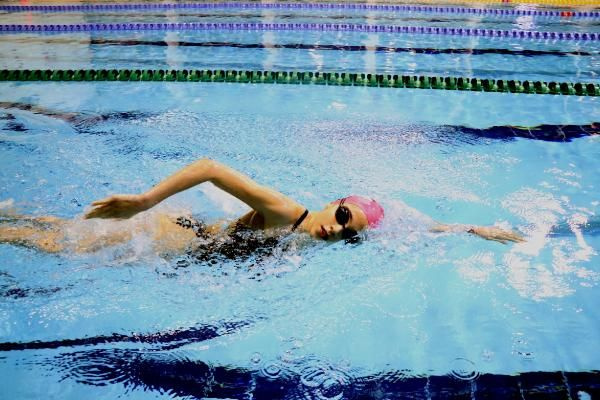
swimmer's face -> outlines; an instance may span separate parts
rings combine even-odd
[[[313,221],[310,233],[313,237],[323,240],[331,241],[335,241],[344,239],[348,239],[351,234],[359,232],[368,226],[367,218],[360,208],[352,204],[341,204],[342,211],[338,210],[340,204],[330,203],[322,211],[313,214]],[[342,217],[345,214],[346,218]]]

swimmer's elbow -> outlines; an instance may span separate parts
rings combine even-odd
[[[213,168],[216,163],[216,161],[210,158],[204,157],[199,159],[194,163],[197,166],[201,166],[207,168]]]
[[[200,176],[202,181],[206,181],[207,180],[211,181],[217,176],[220,164],[216,161],[212,159],[208,158],[199,159],[191,165],[193,167],[194,175]]]
[[[240,185],[240,181],[244,181],[243,175],[233,169],[225,164],[209,158],[201,158],[197,163],[198,172],[203,178],[203,180],[209,181],[222,189],[232,193],[232,188]]]
[[[209,179],[213,184],[226,180],[231,173],[231,169],[226,165],[210,158],[205,158],[201,160],[204,168],[205,168],[205,172]]]

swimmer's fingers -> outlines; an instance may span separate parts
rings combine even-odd
[[[114,198],[114,196],[112,196],[104,199],[98,200],[91,203],[92,206],[101,206],[110,203]]]
[[[520,235],[516,233],[509,231],[505,231],[501,230],[496,237],[503,243],[505,243],[509,241],[518,243],[523,242],[526,240]]]
[[[85,219],[100,218],[105,218],[110,213],[111,207],[114,203],[117,197],[118,196],[111,196],[106,198],[92,202],[92,209],[85,214],[84,217]]]
[[[478,235],[481,237],[487,240],[491,241],[495,241],[503,244],[507,244],[507,241],[503,238],[498,236],[490,235]]]
[[[498,228],[492,227],[475,227],[470,230],[470,232],[476,234],[485,239],[499,242],[505,244],[510,241],[511,242],[515,242],[517,243],[525,241],[523,237],[516,233],[510,231],[506,231]]]
[[[99,206],[95,208],[86,213],[84,216],[85,219],[102,218],[110,218],[110,214],[111,214],[110,210],[108,210],[101,206]]]
[[[97,205],[85,214],[84,217],[85,219],[100,218],[106,218],[110,210],[107,210],[107,207],[104,205]]]
[[[101,218],[127,219],[148,208],[145,204],[140,195],[114,195],[107,198],[92,203],[93,208],[84,215],[84,219]]]
[[[517,243],[525,242],[526,240],[520,235],[516,233],[512,232],[508,232],[506,236],[506,240],[508,240]]]
[[[126,219],[131,217],[139,212],[126,209],[123,209],[119,207],[115,207],[109,205],[105,206],[99,206],[91,210],[83,216],[86,219],[100,218],[103,219]]]

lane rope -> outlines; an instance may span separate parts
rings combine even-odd
[[[400,88],[495,92],[588,96],[600,96],[600,84],[582,83],[483,79],[468,77],[441,77],[361,73],[333,72],[264,71],[248,70],[169,70],[111,69],[49,70],[0,70],[0,81],[29,81],[103,81],[150,82],[216,82],[270,84],[308,84],[338,86],[357,86],[387,88]]]
[[[595,41],[600,40],[600,33],[588,32],[556,32],[463,28],[411,26],[354,24],[286,23],[92,23],[90,24],[6,24],[0,25],[0,32],[9,32],[13,33],[34,32],[59,33],[70,32],[113,31],[142,31],[155,30],[159,31],[190,30],[194,31],[217,30],[252,31],[326,31],[376,33],[395,33],[490,37],[528,39],[538,39]]]
[[[216,9],[265,9],[270,10],[274,9],[295,10],[346,10],[429,13],[506,16],[566,17],[579,18],[600,18],[600,11],[543,10],[483,8],[440,6],[410,5],[379,4],[341,3],[266,3],[230,2],[228,3],[171,3],[149,4],[92,4],[38,5],[0,5],[0,11],[15,12],[37,11],[42,12],[105,11],[165,10]]]

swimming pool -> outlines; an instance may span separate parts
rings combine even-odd
[[[359,246],[308,244],[301,238],[291,238],[292,250],[277,249],[271,257],[197,263],[183,257],[165,258],[155,254],[144,234],[128,243],[88,255],[50,255],[10,245],[0,244],[0,367],[3,398],[291,398],[532,398],[539,396],[582,398],[598,394],[599,310],[594,306],[599,283],[598,186],[598,99],[594,97],[306,85],[152,82],[1,82],[1,203],[4,210],[14,207],[26,214],[80,217],[87,204],[110,193],[137,193],[199,156],[210,156],[241,170],[314,209],[335,198],[357,191],[380,199],[387,212],[384,225]],[[2,33],[1,69],[188,68],[377,72],[490,78],[597,82],[598,43],[378,33],[239,31],[222,30],[207,32]],[[205,220],[236,217],[246,208],[209,185],[177,196],[160,209],[184,209]],[[422,228],[428,216],[438,221],[488,225],[496,223],[522,231],[528,242],[505,246],[464,235],[435,235]],[[4,14],[0,23],[25,23],[26,18],[52,18],[55,24],[128,18],[126,14],[104,15],[92,12]],[[163,14],[136,12],[136,21],[185,21],[207,12],[190,10],[180,19],[178,10]],[[387,14],[337,10],[336,18],[352,17],[368,23]],[[291,19],[329,18],[332,12],[285,10]],[[282,11],[254,10],[254,17],[265,22],[279,22]],[[570,20],[571,30],[592,32],[597,19]],[[414,14],[393,13],[393,24],[407,25]],[[515,23],[514,18],[490,18],[489,27]],[[534,24],[555,23],[557,19],[532,19]],[[93,222],[93,229],[108,229],[105,222]]]

